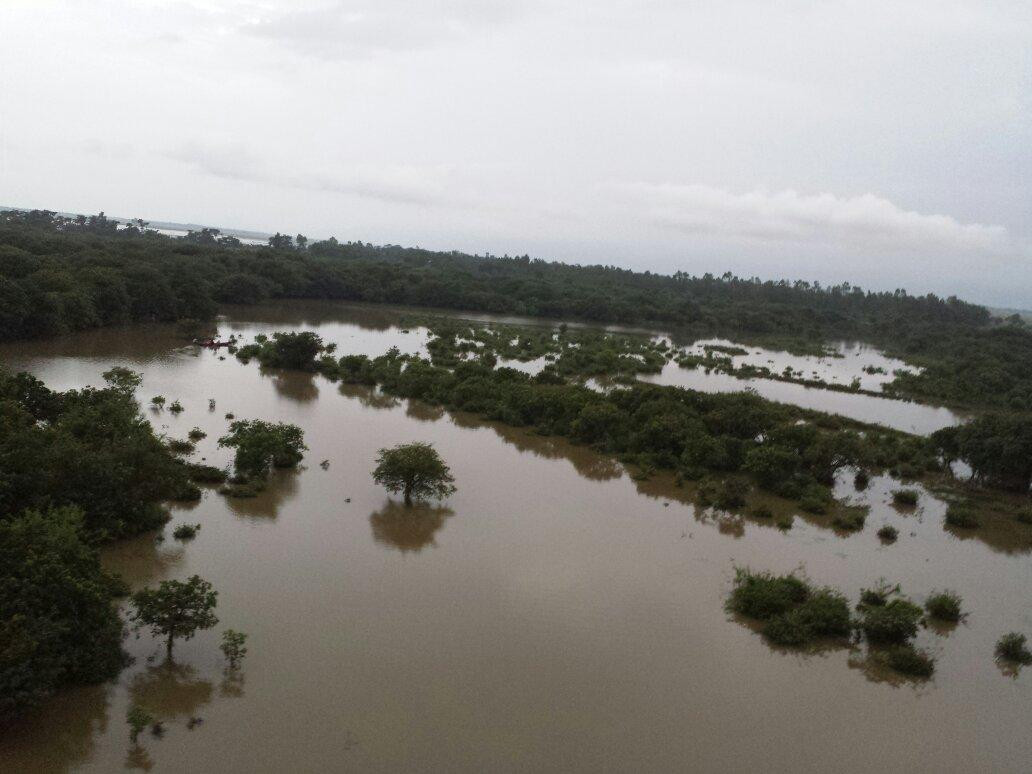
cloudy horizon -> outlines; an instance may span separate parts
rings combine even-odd
[[[665,272],[724,273],[938,293],[1003,307],[1032,308],[1032,5],[1018,2],[694,2],[605,0],[586,6],[537,0],[351,0],[97,1],[86,6],[66,0],[8,0],[0,9],[0,201],[9,205],[215,225],[220,227],[534,257]]]

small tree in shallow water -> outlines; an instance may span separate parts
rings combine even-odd
[[[234,463],[238,475],[256,478],[265,478],[271,466],[282,467],[295,467],[303,458],[303,452],[308,448],[303,441],[303,431],[295,425],[283,423],[272,423],[261,420],[238,420],[230,424],[230,433],[219,439],[219,446],[236,449]]]
[[[236,669],[242,659],[247,653],[247,649],[244,644],[247,638],[247,634],[230,629],[226,629],[223,633],[221,642],[219,646],[225,657],[230,669]]]
[[[392,493],[403,492],[405,504],[410,506],[415,498],[434,498],[441,499],[456,491],[453,478],[448,467],[430,444],[422,443],[412,443],[399,445],[390,449],[380,449],[376,460],[377,464],[372,474],[375,481]]]
[[[200,630],[212,627],[219,622],[213,611],[217,603],[217,594],[210,583],[195,575],[184,582],[172,580],[161,582],[157,589],[143,589],[132,596],[135,609],[132,618],[140,625],[149,626],[153,635],[166,637],[167,656],[171,657],[174,638],[190,639]]]

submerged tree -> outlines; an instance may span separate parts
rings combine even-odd
[[[227,661],[229,669],[236,669],[248,650],[245,644],[248,634],[231,629],[227,629],[223,633],[221,642],[219,646]]]
[[[376,460],[377,464],[372,474],[374,479],[392,493],[403,492],[405,504],[410,506],[414,498],[434,498],[441,499],[456,491],[453,478],[448,467],[430,444],[418,443],[402,444],[390,449],[380,449]]]
[[[175,638],[190,639],[200,630],[211,628],[219,622],[213,611],[217,603],[217,594],[210,583],[195,575],[184,582],[174,580],[162,581],[156,589],[143,589],[132,596],[135,609],[132,617],[140,625],[150,626],[152,635],[166,637],[167,653],[170,659]]]
[[[303,431],[295,425],[284,423],[271,423],[261,420],[239,420],[230,424],[230,433],[219,439],[219,446],[236,448],[234,464],[239,475],[256,478],[265,478],[271,466],[282,467],[295,467],[303,458],[303,452],[308,448],[303,441]]]

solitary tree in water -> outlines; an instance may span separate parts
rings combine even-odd
[[[149,626],[154,636],[164,636],[166,640],[167,654],[171,658],[174,639],[178,637],[189,640],[199,630],[211,628],[219,622],[213,611],[216,605],[217,594],[210,583],[195,575],[184,582],[172,580],[162,581],[157,589],[144,589],[132,595],[136,610],[133,617],[139,624]]]
[[[410,507],[414,498],[444,498],[455,491],[454,480],[448,467],[430,444],[422,443],[401,444],[391,449],[380,449],[373,474],[374,480],[383,485],[390,493],[403,492],[405,504]]]

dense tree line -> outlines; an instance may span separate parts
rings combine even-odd
[[[122,623],[112,602],[121,584],[101,571],[97,544],[159,526],[167,518],[159,502],[191,492],[187,467],[176,460],[140,413],[132,391],[140,378],[126,369],[111,369],[106,388],[54,392],[29,374],[8,375],[0,371],[0,722],[6,721],[67,683],[95,682],[115,675],[122,664]]]
[[[809,282],[676,273],[671,276],[607,266],[581,266],[521,257],[480,256],[331,239],[310,243],[302,236],[275,235],[267,247],[250,247],[208,228],[176,240],[147,229],[142,220],[122,228],[103,216],[69,219],[44,211],[0,213],[0,341],[43,336],[129,322],[210,319],[220,303],[254,304],[272,298],[335,299],[615,323],[660,325],[689,336],[709,333],[816,343],[836,338],[854,338],[878,344],[927,368],[923,375],[900,378],[895,387],[900,394],[945,402],[1012,407],[1032,401],[1032,334],[1016,319],[995,322],[985,308],[951,298],[911,295],[903,291],[872,293],[848,284],[826,287]]]

